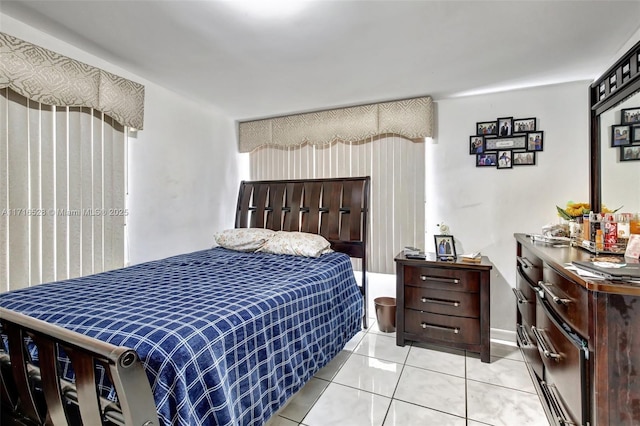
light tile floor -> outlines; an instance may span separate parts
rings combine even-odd
[[[329,425],[352,426],[426,426],[476,426],[489,425],[548,426],[548,422],[518,347],[492,342],[492,363],[482,363],[477,354],[414,343],[401,348],[395,345],[395,333],[382,333],[374,320],[370,320],[369,328],[358,333],[335,359],[312,378],[268,424],[268,426],[320,426]]]

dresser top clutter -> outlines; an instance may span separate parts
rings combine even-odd
[[[567,274],[571,280],[588,290],[596,292],[640,296],[640,283],[611,281],[588,278],[581,276],[576,272],[566,268],[567,265],[574,261],[584,261],[593,260],[594,255],[588,251],[576,246],[559,246],[541,241],[533,241],[529,234],[518,233],[514,234],[517,241],[532,246],[536,248],[536,253],[543,261],[551,266],[555,269]],[[617,257],[622,259],[622,255]]]

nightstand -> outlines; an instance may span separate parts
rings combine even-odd
[[[404,346],[406,340],[436,344],[479,353],[483,363],[490,363],[490,272],[493,266],[485,256],[480,263],[462,262],[459,257],[456,261],[438,261],[433,253],[425,260],[407,259],[402,252],[395,258],[396,266],[396,325],[397,345]]]

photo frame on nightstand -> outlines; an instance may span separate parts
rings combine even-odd
[[[434,235],[435,249],[436,255],[439,260],[455,260],[457,256],[455,247],[454,238],[452,235]]]

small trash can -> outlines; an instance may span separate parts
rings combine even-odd
[[[379,329],[383,332],[395,332],[396,308],[396,299],[391,297],[380,297],[374,299],[376,315]]]

